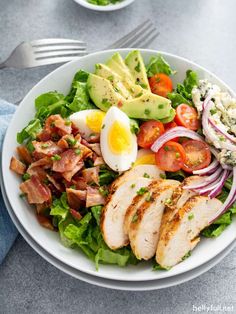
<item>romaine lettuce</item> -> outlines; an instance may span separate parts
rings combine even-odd
[[[173,70],[172,69],[166,60],[159,54],[155,57],[151,57],[151,58],[147,66],[146,65],[147,76],[150,77],[158,73],[163,73],[169,76],[174,74],[177,72]]]

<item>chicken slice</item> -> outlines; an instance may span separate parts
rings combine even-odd
[[[171,220],[178,211],[188,200],[188,199],[197,194],[197,193],[193,191],[188,189],[184,189],[186,186],[199,183],[202,179],[202,177],[198,176],[191,176],[184,179],[184,181],[178,186],[177,186],[173,193],[171,200],[166,205],[162,219],[160,234],[161,234],[168,223],[168,221],[172,221]]]
[[[124,183],[124,182],[134,178],[140,177],[144,177],[152,179],[160,179],[164,174],[165,173],[161,170],[155,165],[151,165],[147,164],[148,165],[138,165],[132,168],[128,171],[127,171],[122,175],[115,180],[111,186],[111,192],[114,192],[118,187],[119,186]]]
[[[124,230],[128,235],[130,224],[134,215],[138,209],[142,204],[145,200],[145,197],[144,197],[140,195],[136,195],[133,199],[132,203],[131,203],[126,212],[124,222]],[[160,179],[152,182],[148,188],[148,190],[151,194],[156,188],[158,182],[159,187],[163,187],[169,185],[171,186],[172,185],[177,188],[178,184],[176,180],[166,180]]]
[[[221,201],[203,196],[193,196],[187,201],[183,207],[179,209],[172,219],[164,229],[160,236],[156,253],[156,261],[164,268],[171,267],[182,261],[183,257],[197,245],[200,240],[199,235],[200,231],[204,229],[219,210],[222,205]]]
[[[162,215],[165,207],[165,203],[167,199],[171,198],[173,192],[177,185],[179,185],[179,182],[174,180],[164,180],[161,183],[158,179],[152,186],[148,192],[143,195],[143,203],[139,206],[137,210],[134,214],[130,223],[129,230],[129,234],[130,244],[133,252],[138,259],[143,259],[147,260],[153,257],[155,254],[159,237],[159,230],[161,223]]]
[[[136,177],[119,185],[112,195],[110,195],[106,204],[103,209],[101,217],[101,221],[100,225],[104,240],[108,246],[112,249],[117,249],[126,245],[129,243],[128,235],[124,231],[123,224],[124,226],[124,219],[126,211],[129,206],[139,190],[148,186],[152,181],[151,179]]]

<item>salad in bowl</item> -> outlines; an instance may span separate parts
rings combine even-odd
[[[187,258],[203,237],[218,237],[231,223],[235,212],[236,190],[236,100],[219,86],[207,79],[203,79],[192,69],[187,70],[185,80],[172,84],[178,74],[160,54],[155,54],[146,64],[139,50],[132,50],[124,58],[117,51],[105,63],[96,63],[92,72],[81,69],[75,74],[69,93],[65,95],[56,91],[49,91],[38,96],[35,100],[35,117],[17,135],[17,155],[11,158],[10,169],[22,177],[20,185],[21,195],[34,208],[36,217],[41,225],[53,231],[57,231],[64,246],[81,250],[90,259],[95,262],[97,270],[100,264],[115,264],[121,266],[152,260],[154,270],[170,269]]]

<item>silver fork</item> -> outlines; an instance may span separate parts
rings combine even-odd
[[[153,23],[148,19],[139,25],[133,30],[123,37],[106,48],[106,49],[127,48],[135,48],[133,47],[139,48],[143,48],[150,44],[159,34],[159,33]]]
[[[8,58],[8,59],[0,64],[0,69],[8,67],[20,68],[20,69],[33,67],[51,64],[68,62],[86,54],[86,44],[82,41],[67,39],[51,38],[53,39],[44,39],[36,40],[29,42],[23,42],[16,47]]]

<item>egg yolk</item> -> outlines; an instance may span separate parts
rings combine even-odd
[[[156,164],[155,159],[155,154],[148,154],[143,156],[142,156],[136,160],[134,164],[135,166],[140,165],[147,164],[154,165]]]
[[[101,111],[102,112],[93,112],[88,115],[87,114],[86,121],[86,125],[95,133],[100,133],[102,127],[102,123],[105,116],[105,113]]]
[[[131,152],[132,144],[132,138],[130,132],[130,130],[125,125],[121,123],[116,121],[117,122],[114,122],[109,131],[108,138],[108,143],[109,147],[114,154],[130,153]]]

